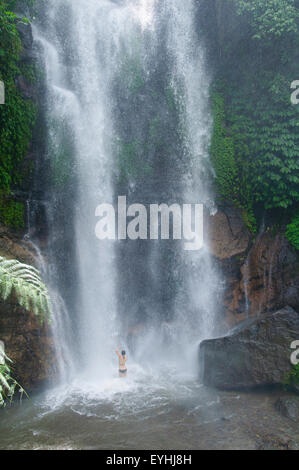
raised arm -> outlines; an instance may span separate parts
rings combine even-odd
[[[119,352],[119,349],[115,349],[117,350],[115,351],[118,357],[120,358],[121,356]]]

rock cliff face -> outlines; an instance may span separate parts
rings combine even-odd
[[[299,338],[299,269],[299,254],[289,243],[282,233],[274,233],[268,228],[261,230],[256,239],[249,233],[244,224],[241,211],[228,205],[220,208],[215,216],[210,218],[209,229],[211,250],[217,261],[225,282],[223,313],[228,328],[237,325],[227,336],[202,342],[200,346],[200,371],[204,384],[223,389],[236,389],[250,387],[281,384],[286,374],[291,368],[290,356],[292,351],[290,347],[291,343]]]
[[[41,325],[37,318],[20,307],[12,295],[6,302],[0,301],[0,340],[4,341],[6,354],[13,360],[13,376],[29,391],[41,385],[55,375],[55,352],[53,339],[49,325]],[[24,169],[34,167],[37,161],[41,164],[41,156],[43,152],[43,144],[42,131],[43,127],[42,108],[40,101],[42,92],[40,83],[34,84],[30,83],[26,77],[19,75],[15,80],[23,98],[33,100],[38,107],[37,123],[33,131],[33,138],[28,153],[23,160]],[[15,259],[37,267],[36,253],[30,242],[23,241],[24,231],[14,232],[0,224],[0,256],[10,259]],[[31,25],[20,22],[17,26],[23,46],[20,62],[30,65],[35,63]],[[28,175],[17,190],[12,191],[11,198],[24,204],[30,199],[39,197],[34,193],[33,172],[24,170],[24,174]],[[37,225],[31,229],[36,233],[43,228]]]
[[[211,243],[211,251],[217,259],[225,281],[224,305],[225,315],[228,325],[232,326],[248,317],[255,317],[267,312],[273,312],[287,305],[299,310],[299,254],[289,243],[282,233],[272,233],[270,229],[266,229],[255,238],[248,232],[242,219],[242,212],[228,205],[227,207],[220,207],[218,212],[210,221],[209,228]]]
[[[17,305],[12,297],[9,301],[4,303],[0,300],[0,336],[5,345],[5,353],[13,360],[12,371],[12,375],[26,390],[30,391],[41,386],[46,382],[55,377],[55,350],[50,331],[48,325],[41,325],[38,319],[31,314],[29,314]]]
[[[244,255],[247,251],[251,242],[251,236],[244,223],[242,217],[242,211],[231,206],[228,205],[224,207],[219,207],[218,211],[214,216],[210,217],[209,226],[209,235],[212,254],[221,261],[226,260],[231,260],[238,255]]]
[[[0,339],[4,342],[6,353],[13,361],[13,375],[26,389],[31,390],[41,385],[55,376],[55,352],[54,343],[49,325],[41,323],[34,315],[29,313],[19,306],[12,295],[6,302],[0,301]],[[4,256],[9,259],[18,259],[19,261],[33,265],[37,264],[35,254],[30,244],[21,240],[15,235],[10,234],[7,230],[0,228],[0,256]]]
[[[33,248],[30,244],[23,240],[19,234],[14,234],[9,231],[6,227],[0,225],[0,255],[8,259],[16,259],[21,262],[35,266],[37,261],[35,255],[36,255]]]

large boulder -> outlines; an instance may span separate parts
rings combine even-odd
[[[280,397],[275,404],[276,409],[284,416],[290,419],[295,422],[299,422],[299,397]]]
[[[292,351],[290,346],[293,341],[299,339],[299,314],[289,306],[277,312],[255,319],[248,320],[233,330],[231,334],[225,337],[203,341],[199,346],[201,380],[205,385],[223,389],[238,389],[270,385],[281,384],[287,372],[291,370],[290,358]]]

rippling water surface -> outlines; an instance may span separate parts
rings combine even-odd
[[[126,380],[118,378],[117,374],[113,377],[102,381],[96,378],[94,382],[89,382],[82,376],[70,385],[62,386],[32,398],[32,400],[5,410],[1,415],[0,428],[0,449],[129,449],[182,449],[244,449],[297,447],[299,442],[299,433],[297,425],[279,415],[273,406],[278,394],[265,392],[250,394],[246,393],[220,392],[203,387],[194,378],[179,376],[172,370],[155,374],[136,365],[131,367],[130,374]]]

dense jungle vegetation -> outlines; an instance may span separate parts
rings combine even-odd
[[[36,117],[36,104],[30,99],[24,98],[17,86],[17,80],[18,76],[24,76],[28,82],[34,81],[34,66],[21,58],[22,44],[18,30],[18,24],[28,21],[17,16],[12,11],[16,6],[16,0],[0,0],[0,79],[5,85],[5,105],[0,106],[0,219],[6,225],[15,229],[22,228],[24,224],[24,204],[13,197],[13,191],[22,187],[23,181],[29,178],[29,174],[32,170],[32,164],[25,164],[25,157],[28,151],[32,137],[32,131]],[[33,6],[33,0],[26,0],[25,5]]]
[[[244,210],[244,219],[254,233],[265,214],[274,226],[279,224],[286,229],[286,235],[295,247],[299,249],[299,214],[298,210],[299,188],[299,107],[296,103],[299,74],[299,0],[228,0],[216,2],[205,2],[202,6],[208,25],[208,38],[215,71],[212,92],[214,127],[211,146],[211,155],[216,175],[216,183],[218,194]]]

